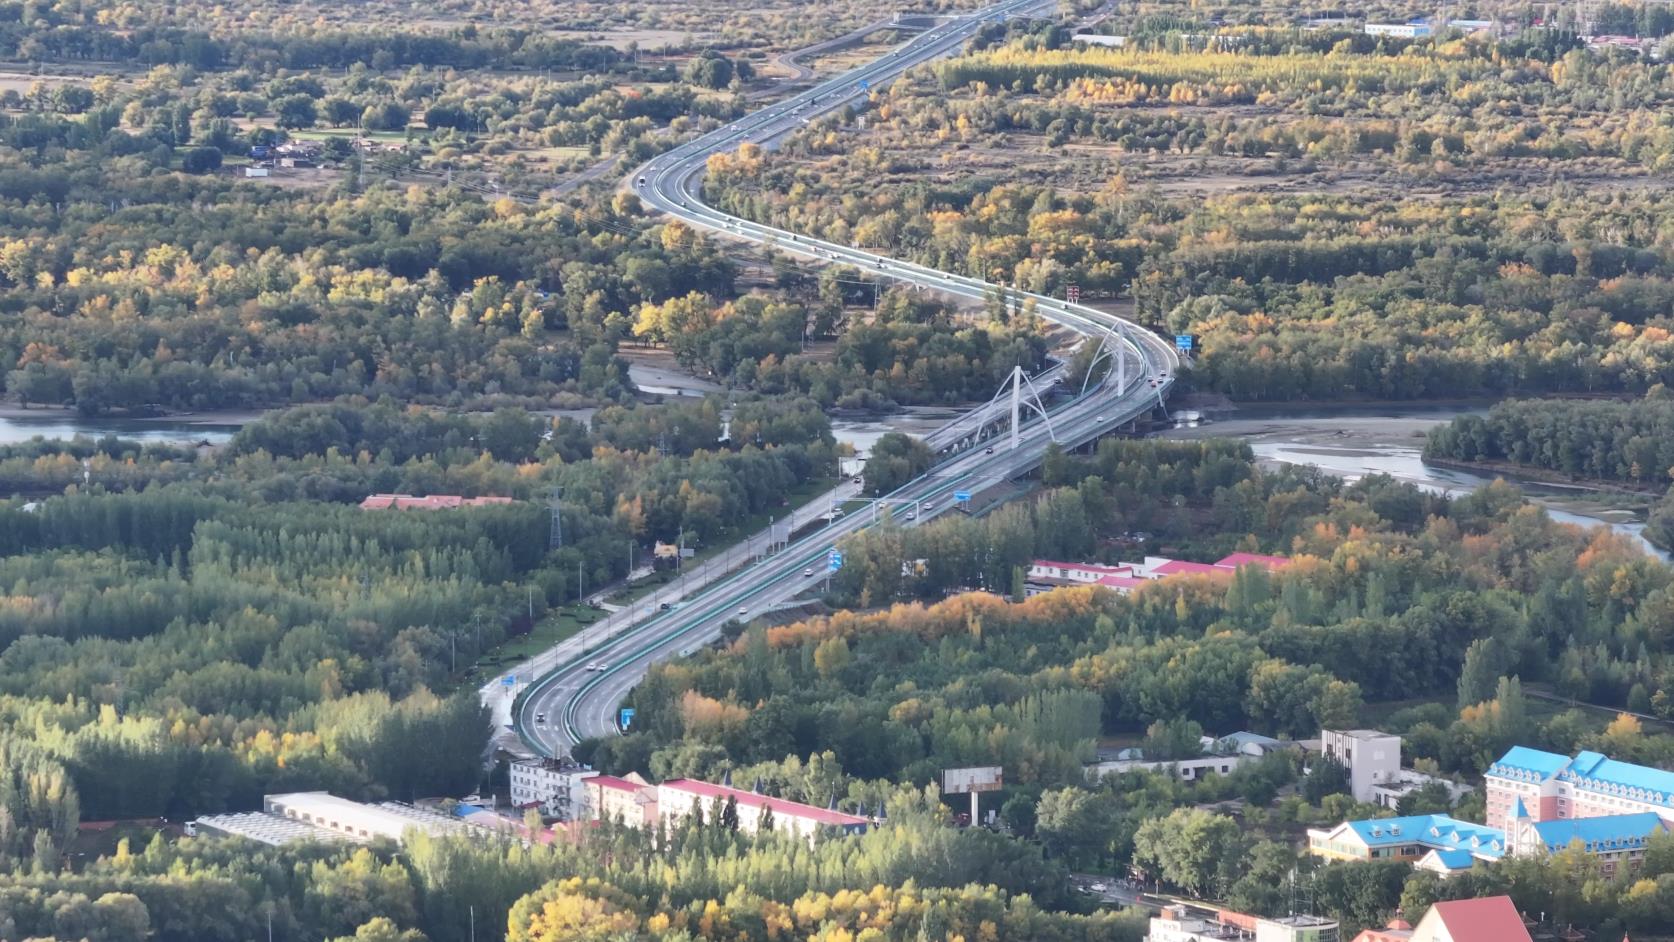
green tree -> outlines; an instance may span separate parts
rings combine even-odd
[[[1237,823],[1230,818],[1197,809],[1181,808],[1164,817],[1151,819],[1142,825],[1134,836],[1134,862],[1136,866],[1187,892],[1200,897],[1206,894],[1224,895],[1233,881],[1235,867],[1245,853],[1245,840]]]

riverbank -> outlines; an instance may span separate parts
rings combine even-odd
[[[1441,415],[1348,416],[1340,415],[1322,416],[1244,417],[1234,413],[1231,417],[1217,418],[1196,427],[1171,429],[1158,433],[1156,437],[1177,440],[1197,440],[1213,438],[1239,438],[1252,442],[1284,442],[1298,448],[1313,446],[1333,448],[1337,451],[1394,447],[1420,449],[1430,429],[1451,420],[1456,413]]]
[[[1156,436],[1173,440],[1198,440],[1222,437],[1248,441],[1259,463],[1272,468],[1284,464],[1311,465],[1352,482],[1370,474],[1382,474],[1433,492],[1454,495],[1465,494],[1501,477],[1519,485],[1530,501],[1540,505],[1556,520],[1588,527],[1605,526],[1638,542],[1648,553],[1667,560],[1669,555],[1644,537],[1644,521],[1652,496],[1597,490],[1573,483],[1552,484],[1454,462],[1426,462],[1421,452],[1429,430],[1452,420],[1460,412],[1419,406],[1405,413],[1378,415],[1290,415],[1282,417],[1233,417],[1190,428],[1169,429]]]
[[[1550,487],[1605,494],[1615,494],[1642,500],[1653,500],[1661,496],[1662,490],[1648,486],[1632,486],[1616,481],[1578,476],[1508,461],[1467,461],[1426,456],[1425,463],[1432,466],[1465,471],[1478,474],[1488,474],[1537,483]]]

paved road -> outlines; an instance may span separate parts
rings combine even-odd
[[[800,49],[784,53],[777,58],[777,62],[792,72],[787,81],[797,83],[808,81],[814,77],[814,70],[800,60],[820,55],[832,50],[860,42],[867,36],[884,29],[896,28],[892,21],[887,19],[877,21],[835,38],[819,42]]]
[[[1107,336],[1121,356],[1102,384],[1077,395],[1007,436],[990,434],[992,421],[1010,411],[1011,403],[1002,398],[950,423],[927,438],[941,459],[929,473],[886,496],[886,504],[832,518],[823,527],[757,560],[769,548],[766,534],[757,534],[727,557],[707,563],[633,607],[596,625],[587,640],[573,638],[518,669],[518,674],[537,678],[513,706],[510,689],[489,685],[481,692],[501,721],[514,727],[525,752],[558,756],[582,739],[618,732],[618,705],[653,663],[688,653],[715,638],[729,621],[747,619],[812,588],[826,569],[828,554],[840,539],[890,516],[903,525],[915,525],[956,507],[955,493],[977,491],[1032,470],[1052,440],[1071,448],[1097,438],[1160,407],[1179,362],[1170,342],[1113,315],[1039,295],[1023,295],[1036,301],[1038,315],[1091,337]],[[645,205],[726,237],[771,245],[778,251],[817,264],[842,264],[953,296],[982,300],[994,290],[988,283],[750,222],[708,207],[700,197],[701,178],[708,157],[750,141],[769,147],[822,112],[864,103],[866,96],[912,66],[955,53],[987,21],[1053,9],[1056,0],[1008,0],[971,16],[954,18],[914,38],[887,55],[663,154],[631,174],[629,184]],[[795,511],[795,527],[821,521],[832,506],[859,496],[851,481]],[[1032,379],[1049,385],[1061,368]]]

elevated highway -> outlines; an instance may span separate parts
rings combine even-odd
[[[749,618],[812,588],[825,573],[829,551],[844,537],[892,516],[898,525],[918,525],[954,508],[956,492],[973,492],[1032,470],[1053,441],[1069,449],[1087,443],[1159,408],[1180,365],[1172,344],[1142,327],[1094,309],[1041,295],[1018,293],[1034,301],[1038,315],[1105,345],[1114,355],[1101,383],[1061,401],[1044,416],[1017,425],[1009,436],[987,435],[996,420],[1008,419],[1017,406],[1000,396],[927,437],[939,460],[928,473],[893,492],[866,510],[832,517],[829,509],[860,497],[858,485],[846,482],[792,513],[789,532],[824,524],[787,545],[766,533],[753,535],[727,557],[712,560],[590,629],[589,639],[572,638],[516,669],[533,681],[515,698],[496,682],[483,687],[482,697],[515,732],[524,752],[550,756],[563,754],[582,739],[618,732],[618,706],[654,662],[689,653],[718,636],[726,622]],[[722,236],[766,245],[810,263],[852,266],[871,275],[970,300],[991,297],[995,284],[752,222],[704,204],[700,183],[709,157],[749,142],[767,146],[824,113],[858,102],[909,68],[954,53],[987,22],[1054,9],[1056,0],[1008,0],[968,16],[946,20],[877,59],[671,150],[632,172],[627,183],[647,207]]]

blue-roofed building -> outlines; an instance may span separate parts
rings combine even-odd
[[[1470,870],[1478,859],[1468,851],[1460,849],[1436,849],[1430,851],[1415,863],[1416,869],[1427,870],[1446,876]]]
[[[1492,826],[1509,830],[1518,801],[1535,822],[1655,813],[1665,825],[1674,825],[1674,772],[1611,759],[1601,754],[1585,751],[1571,757],[1524,747],[1514,747],[1485,771],[1487,822]]]
[[[1504,831],[1438,814],[1345,822],[1331,829],[1310,829],[1308,833],[1310,853],[1328,860],[1401,860],[1415,863],[1435,851],[1463,853],[1473,860],[1496,861],[1507,852]]]
[[[1577,845],[1587,853],[1598,857],[1601,875],[1612,877],[1620,870],[1637,870],[1651,836],[1667,829],[1659,814],[1648,812],[1536,821],[1520,800],[1514,808],[1514,819],[1507,831],[1507,853],[1522,856],[1547,856]]]

